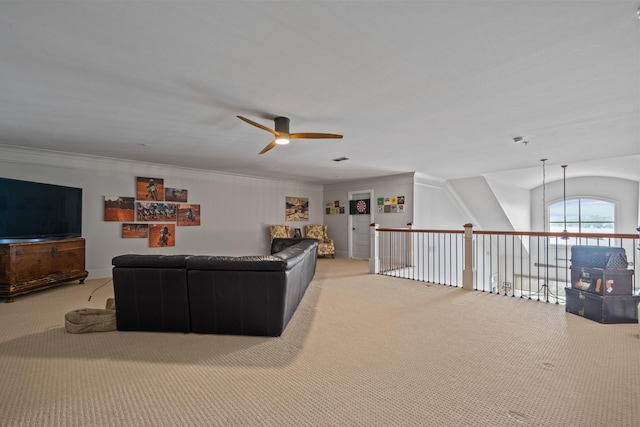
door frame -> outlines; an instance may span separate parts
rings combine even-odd
[[[349,202],[354,199],[353,196],[357,194],[364,194],[368,193],[370,200],[370,222],[374,224],[374,208],[371,206],[378,206],[372,202],[375,200],[373,189],[365,189],[367,190],[349,191],[348,194],[348,200]],[[353,245],[353,216],[348,211],[348,231],[349,229],[348,238],[348,256],[351,260],[354,258],[353,254],[354,250]],[[346,205],[349,206],[349,203]]]

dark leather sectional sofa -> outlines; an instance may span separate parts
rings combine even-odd
[[[153,255],[122,255],[112,259],[117,328],[122,331],[189,332],[211,334],[227,334],[269,336],[280,336],[292,317],[315,273],[318,247],[318,241],[314,239],[273,239],[270,256],[259,256]]]

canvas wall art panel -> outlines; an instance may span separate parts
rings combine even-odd
[[[177,204],[167,203],[137,202],[136,203],[137,221],[171,221],[175,222],[177,218]]]
[[[135,203],[133,197],[122,197],[104,196],[104,221],[116,221],[121,222],[130,221],[134,221],[135,213]]]
[[[175,202],[186,203],[188,200],[188,189],[180,189],[168,187],[165,187],[165,201],[170,202]]]
[[[129,223],[122,223],[122,238],[149,238],[149,224]]]
[[[178,204],[177,225],[179,226],[199,226],[201,217],[199,204]]]
[[[139,200],[160,201],[164,201],[164,180],[161,178],[137,177],[136,180],[136,199]]]
[[[173,223],[171,224],[149,224],[149,247],[171,247],[175,246],[175,226],[177,226]]]
[[[309,203],[308,198],[300,197],[285,197],[285,221],[309,221]]]

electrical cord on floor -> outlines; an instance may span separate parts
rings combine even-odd
[[[90,301],[93,295],[96,291],[110,282],[112,282],[112,277],[105,282],[100,285],[91,292],[88,298],[88,301]]]

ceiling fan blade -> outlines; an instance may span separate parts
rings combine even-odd
[[[244,117],[238,115],[237,117],[242,120],[252,125],[268,132],[272,134],[277,136],[277,133],[273,130],[263,125]]]
[[[342,139],[343,135],[336,134],[318,133],[294,133],[289,135],[291,139]]]
[[[267,152],[276,146],[276,142],[274,138],[267,146],[266,145],[263,149],[259,154],[263,154]]]

